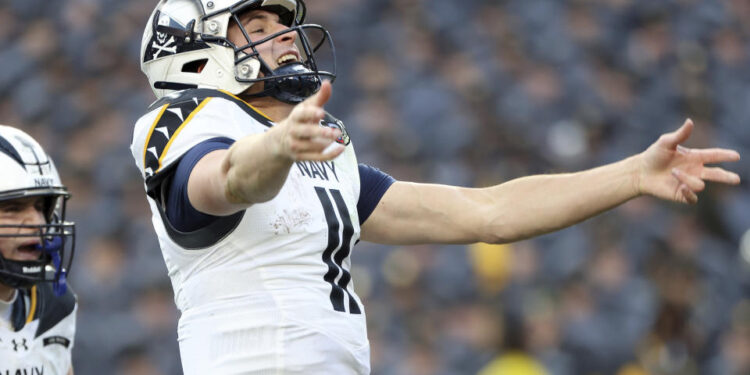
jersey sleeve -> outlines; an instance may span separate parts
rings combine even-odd
[[[396,180],[392,177],[376,168],[363,164],[359,164],[360,190],[360,194],[357,205],[360,225],[362,225],[369,217],[385,193]]]
[[[206,214],[199,211],[191,204],[188,197],[187,188],[189,178],[192,171],[195,166],[204,156],[213,151],[227,149],[234,143],[234,140],[224,137],[219,137],[202,142],[190,149],[179,161],[167,191],[167,199],[165,203],[165,210],[167,218],[174,228],[182,232],[190,232],[206,226],[217,219],[219,217]]]

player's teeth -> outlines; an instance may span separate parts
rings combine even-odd
[[[277,62],[279,65],[292,61],[296,61],[296,57],[295,56],[290,54],[291,55],[285,55],[281,57],[277,60]]]

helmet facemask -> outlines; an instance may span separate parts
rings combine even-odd
[[[326,42],[332,51],[334,47],[327,31],[318,25],[306,25],[294,26],[287,30],[280,31],[255,42],[251,42],[243,25],[238,25],[248,42],[244,45],[235,47],[235,64],[239,69],[237,73],[238,81],[251,83],[264,82],[264,88],[261,92],[247,95],[254,97],[270,96],[287,103],[296,104],[315,94],[321,86],[323,77],[327,77],[335,81],[335,73],[319,70],[314,55]],[[268,41],[288,33],[297,33],[296,43],[302,61],[284,64],[274,69],[262,58],[256,47]],[[260,62],[260,73],[257,78],[242,78],[244,72],[251,69],[242,69],[246,61],[254,59]],[[321,36],[316,39],[314,44],[310,44],[309,34],[317,33]]]
[[[236,25],[244,37],[246,43],[241,45],[235,45],[228,40],[227,42],[234,50],[237,81],[250,83],[263,82],[265,87],[261,92],[248,95],[254,97],[271,96],[286,103],[295,104],[304,100],[318,91],[321,85],[323,76],[335,81],[335,49],[328,31],[321,26],[310,24],[303,24],[305,14],[304,3],[297,1],[297,8],[294,13],[281,6],[270,6],[264,7],[252,2],[234,9],[230,8],[231,20],[230,24]],[[273,70],[270,64],[261,57],[260,53],[256,47],[286,34],[295,34],[295,42],[296,48],[300,55],[299,61],[281,65]],[[256,41],[252,41],[248,32],[241,21],[241,15],[252,10],[264,10],[277,14],[279,18],[279,22],[289,28]],[[315,57],[324,45],[333,56],[331,72],[319,68]],[[259,72],[251,72],[252,60],[259,62]],[[251,79],[251,73],[256,77]]]

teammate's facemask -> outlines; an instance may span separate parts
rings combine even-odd
[[[161,0],[156,9],[144,34],[142,45],[142,69],[147,76],[158,98],[176,90],[191,88],[211,88],[225,90],[233,94],[242,94],[256,82],[264,82],[264,90],[250,96],[270,96],[287,103],[297,104],[318,91],[324,76],[332,80],[336,78],[335,47],[327,30],[320,25],[304,24],[306,9],[303,0]],[[261,44],[287,33],[296,33],[295,43],[300,54],[299,61],[287,61],[275,69],[261,57],[256,47]],[[278,14],[280,21],[289,28],[260,40],[252,41],[240,19],[242,14],[259,9]],[[226,37],[229,24],[236,24],[247,42],[237,46]],[[329,54],[328,64],[331,69],[322,69],[315,55],[324,50]]]
[[[56,294],[61,295],[66,292],[66,278],[70,268],[74,254],[75,234],[75,224],[65,221],[66,205],[69,194],[60,181],[59,176],[52,161],[39,145],[27,134],[17,129],[0,125],[0,173],[3,177],[0,181],[0,207],[12,206],[12,200],[42,197],[45,224],[26,224],[22,223],[0,224],[0,238],[7,239],[13,238],[20,242],[34,243],[33,248],[27,249],[40,251],[40,259],[23,261],[7,259],[0,252],[0,283],[15,288],[28,288],[35,284],[50,281]]]

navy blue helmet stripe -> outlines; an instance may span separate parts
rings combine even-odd
[[[25,165],[20,155],[13,145],[4,137],[0,136],[0,152],[6,154],[21,165],[25,170]]]

